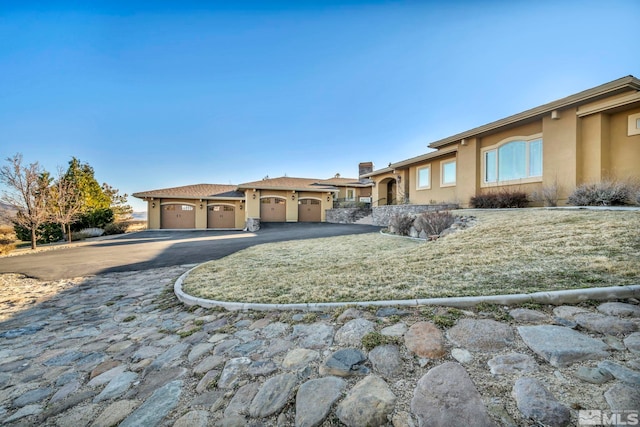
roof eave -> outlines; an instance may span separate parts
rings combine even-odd
[[[463,139],[478,136],[494,130],[520,122],[536,119],[554,110],[565,108],[589,101],[593,101],[603,97],[609,96],[630,89],[640,91],[640,80],[632,76],[627,76],[613,81],[543,105],[525,111],[484,125],[434,142],[427,146],[436,149],[459,141]]]

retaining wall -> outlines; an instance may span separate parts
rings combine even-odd
[[[405,204],[399,205],[388,205],[373,207],[372,210],[373,224],[379,226],[387,227],[389,224],[392,217],[399,214],[419,214],[427,211],[446,210],[458,209],[460,205],[454,204],[422,205]]]

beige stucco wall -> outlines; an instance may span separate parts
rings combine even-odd
[[[160,223],[161,213],[160,204],[160,200],[147,200],[147,216],[148,220],[147,229],[160,229]]]
[[[610,163],[608,171],[611,178],[622,180],[632,180],[640,182],[640,135],[634,135],[628,136],[628,116],[632,114],[636,114],[640,113],[640,107],[636,107],[628,110],[611,115],[609,122]]]
[[[412,204],[433,204],[458,203],[458,193],[457,195],[458,177],[455,186],[441,186],[441,163],[457,159],[453,152],[452,154],[423,162],[410,167],[407,174],[409,183],[408,187],[409,191],[409,199]],[[417,189],[417,174],[419,169],[429,165],[430,167],[430,189]],[[459,167],[456,163],[456,173]]]
[[[205,200],[201,201],[192,199],[156,199],[147,201],[147,207],[148,229],[160,229],[161,225],[161,205],[172,203],[184,204],[194,206],[195,218],[195,229],[207,229],[208,211],[207,206],[216,204],[235,206],[235,228],[240,229],[244,227],[245,221],[244,204],[237,200]]]
[[[543,124],[540,120],[497,132],[484,136],[480,140],[480,147],[485,148],[494,145],[507,138],[518,136],[528,136],[543,132]]]
[[[333,194],[320,192],[295,192],[291,190],[255,190],[245,190],[246,202],[246,210],[243,219],[245,222],[247,218],[260,218],[260,199],[267,197],[276,197],[285,198],[286,202],[286,222],[298,222],[298,202],[300,198],[309,198],[321,200],[321,220],[323,223],[326,219],[325,210],[333,208]],[[255,199],[252,197],[255,193]]]
[[[567,109],[559,112],[559,119],[552,119],[550,114],[543,118],[543,181],[539,188],[557,186],[559,190],[559,203],[564,204],[568,196],[575,188],[581,168],[577,159],[580,149],[577,142],[580,134],[579,124],[575,109]]]

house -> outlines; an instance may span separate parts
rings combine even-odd
[[[561,205],[578,185],[606,180],[640,180],[640,80],[632,76],[628,76],[549,103],[434,142],[428,146],[434,151],[389,165],[385,168],[361,174],[359,178],[372,180],[375,184],[372,195],[374,206],[399,203],[426,204],[454,202],[466,208],[472,196],[502,189],[522,191],[530,195],[546,190],[557,190],[557,197]]]
[[[330,179],[295,178],[289,177],[267,178],[257,181],[236,185],[200,184],[134,193],[133,196],[147,201],[148,209],[148,229],[243,229],[248,218],[259,218],[261,222],[324,222],[326,218],[325,210],[333,208],[335,202],[340,200],[355,201],[364,200],[370,202],[372,182],[362,182],[354,178],[343,178],[337,175]]]

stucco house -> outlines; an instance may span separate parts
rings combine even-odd
[[[261,222],[324,222],[326,218],[325,211],[332,208],[337,201],[361,201],[370,202],[372,182],[359,180],[355,178],[343,178],[338,175],[329,179],[298,178],[290,177],[267,178],[238,185],[199,184],[133,193],[133,196],[147,201],[148,209],[148,229],[243,229],[248,218],[259,218]]]
[[[466,208],[472,196],[501,189],[514,189],[529,194],[540,193],[543,188],[558,188],[558,203],[563,204],[571,192],[580,184],[598,182],[602,180],[640,180],[640,81],[631,75],[434,142],[428,146],[434,151],[405,160],[391,163],[388,167],[359,175],[374,181],[373,194],[374,206],[401,203],[424,204],[455,202]]]

